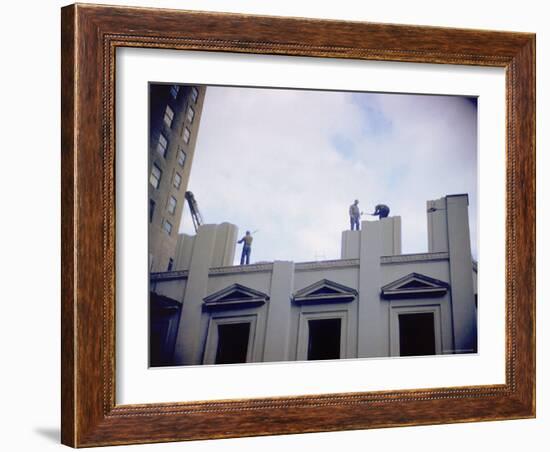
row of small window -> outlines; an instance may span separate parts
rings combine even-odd
[[[157,152],[164,158],[166,158],[166,156],[168,145],[168,141],[166,137],[161,133],[159,136],[159,141],[157,147]],[[183,167],[186,159],[186,153],[181,149],[178,150],[177,158],[178,164]]]
[[[174,196],[170,196],[170,197],[167,204],[167,211],[171,214],[173,215],[175,213],[177,205],[177,200]],[[150,199],[149,202],[149,221],[152,222],[156,204],[154,200]]]
[[[191,99],[193,103],[197,103],[199,93],[197,88],[192,86],[191,91]],[[178,95],[180,89],[180,85],[172,85],[170,92],[173,98],[176,99]]]
[[[174,214],[176,209],[177,203],[177,199],[171,196],[168,202],[167,209],[170,214]],[[172,224],[168,219],[164,219],[162,223],[162,229],[170,235],[173,228]],[[156,205],[154,200],[150,199],[149,202],[149,222],[152,223]]]
[[[174,110],[168,105],[167,105],[165,110],[164,117],[164,122],[168,128],[171,128],[172,126],[175,114]],[[187,110],[187,112],[186,119],[190,125],[193,121],[195,115],[195,111],[190,105]]]
[[[163,171],[155,164],[153,164],[149,181],[154,188],[158,188],[159,187]],[[173,186],[178,189],[180,188],[182,180],[182,176],[177,172],[174,172]]]

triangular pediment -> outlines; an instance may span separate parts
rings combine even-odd
[[[150,292],[149,296],[150,308],[153,311],[165,312],[172,311],[177,311],[181,308],[182,302],[164,295],[153,292]]]
[[[204,298],[204,305],[206,309],[216,309],[214,308],[225,309],[255,306],[263,304],[270,299],[268,295],[259,291],[236,283],[212,294]]]
[[[339,302],[348,302],[354,300],[357,295],[357,290],[329,280],[323,279],[296,292],[293,298],[294,302],[299,303]]]
[[[240,290],[234,290],[226,295],[219,298],[218,297],[218,301],[227,301],[241,299],[246,299],[255,298],[250,293]]]
[[[398,288],[403,289],[413,289],[420,288],[433,287],[429,284],[427,284],[423,281],[420,281],[420,280],[415,279],[401,286]]]
[[[383,298],[411,298],[430,297],[443,296],[448,290],[449,286],[446,282],[424,275],[417,273],[411,273],[382,287],[381,291]]]
[[[341,292],[331,287],[325,286],[322,287],[310,293],[310,295],[321,295],[336,294],[341,293]]]

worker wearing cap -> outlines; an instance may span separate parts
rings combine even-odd
[[[240,265],[244,265],[246,260],[246,265],[249,265],[250,262],[251,246],[253,239],[252,235],[251,235],[250,231],[246,231],[246,234],[236,243],[243,243],[242,253],[241,256]]]
[[[390,210],[388,206],[383,204],[379,204],[375,206],[375,210],[373,214],[371,215],[376,216],[380,217],[378,218],[380,219],[388,217]]]
[[[358,206],[359,202],[360,201],[356,199],[353,204],[349,207],[349,211],[350,223],[351,230],[360,230],[360,225],[359,227],[360,221],[361,213]]]

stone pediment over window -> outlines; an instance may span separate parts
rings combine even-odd
[[[327,303],[350,302],[354,300],[358,294],[357,290],[329,280],[324,279],[298,291],[294,294],[293,301],[298,304],[321,303]]]
[[[150,292],[149,298],[150,306],[150,310],[158,312],[163,312],[178,311],[181,307],[182,303],[179,301],[171,298],[164,295],[158,294],[154,292]]]
[[[382,297],[387,299],[402,298],[414,298],[437,297],[445,295],[450,287],[446,282],[417,273],[412,273],[386,285],[381,288]]]
[[[269,300],[269,296],[264,293],[236,283],[210,295],[204,298],[203,308],[207,310],[226,309],[239,309],[258,306],[265,304]]]

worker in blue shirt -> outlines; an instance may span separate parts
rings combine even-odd
[[[379,204],[375,206],[375,210],[373,214],[370,215],[376,216],[380,217],[378,218],[380,219],[388,217],[390,210],[388,206],[383,204]]]

